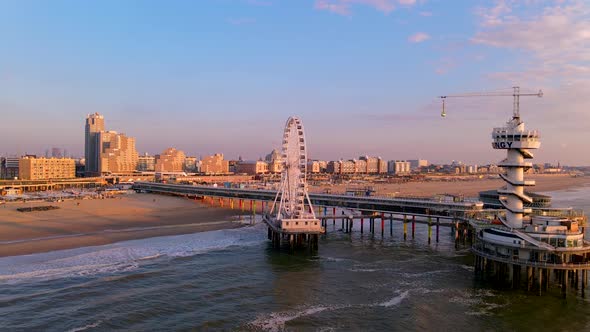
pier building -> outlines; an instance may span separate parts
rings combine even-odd
[[[512,118],[502,127],[494,128],[492,132],[492,145],[494,149],[506,150],[506,158],[497,165],[506,169],[506,174],[499,174],[507,185],[497,191],[504,213],[497,216],[496,222],[491,224],[473,223],[476,233],[472,250],[476,257],[475,271],[485,276],[494,275],[496,280],[509,283],[514,286],[524,282],[529,290],[534,287],[541,293],[554,281],[560,285],[564,295],[569,283],[577,286],[581,283],[583,293],[587,280],[587,271],[590,267],[590,243],[584,239],[584,226],[587,218],[582,214],[577,214],[568,209],[563,210],[553,209],[532,211],[533,198],[525,192],[523,188],[534,186],[535,182],[524,178],[524,172],[532,167],[533,154],[531,150],[538,149],[541,145],[539,132],[535,130],[527,130],[519,114],[519,92],[516,87],[514,94],[514,112]]]

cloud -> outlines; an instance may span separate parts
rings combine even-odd
[[[351,15],[351,8],[356,5],[362,5],[371,7],[383,13],[388,14],[394,10],[395,10],[397,5],[406,6],[410,7],[415,5],[417,1],[415,0],[315,0],[315,4],[314,7],[319,10],[326,10],[340,15],[347,16]]]
[[[433,13],[429,11],[423,11],[419,13],[419,15],[425,17],[429,17],[433,16]]]
[[[503,51],[510,57],[510,62],[499,69],[486,74],[491,84],[516,85],[532,88],[542,88],[544,92],[542,100],[536,101],[528,98],[520,104],[527,118],[534,118],[537,127],[548,134],[539,155],[558,157],[563,161],[571,163],[589,163],[590,159],[574,152],[588,149],[582,142],[590,141],[590,133],[587,128],[590,123],[590,100],[586,97],[590,88],[590,3],[586,0],[529,0],[525,1],[507,0],[496,0],[492,6],[476,10],[476,16],[479,20],[478,28],[470,40],[473,44]],[[563,145],[568,146],[568,153],[563,150]]]
[[[408,37],[408,41],[412,42],[413,43],[420,43],[425,41],[431,38],[427,33],[422,32],[418,32]]]
[[[585,1],[558,1],[542,8],[531,14],[531,10],[524,10],[522,14],[517,14],[514,3],[504,0],[498,0],[494,6],[478,13],[481,20],[479,30],[470,41],[476,44],[485,45],[496,48],[517,51],[524,54],[518,62],[522,68],[515,68],[511,71],[491,74],[500,77],[507,77],[511,75],[523,79],[528,76],[529,80],[539,80],[565,83],[588,78],[590,71],[590,6]]]

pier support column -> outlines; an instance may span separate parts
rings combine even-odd
[[[428,244],[431,244],[432,230],[432,225],[431,218],[429,215],[428,220]]]
[[[361,216],[360,220],[361,226],[361,234],[362,234],[364,230],[363,231],[364,225],[364,220]]]
[[[383,238],[384,235],[384,226],[385,220],[384,213],[381,213],[381,234]]]
[[[404,242],[407,238],[407,215],[404,215],[403,220],[403,232]]]
[[[412,239],[416,238],[415,237],[415,216],[412,216]]]
[[[582,274],[581,279],[581,294],[583,298],[585,297],[586,279],[586,275],[587,271],[586,270],[582,270],[581,273]]]
[[[336,218],[335,219],[336,213],[336,209],[337,208],[333,207],[333,217],[334,215],[333,222],[333,226],[335,226]]]
[[[565,270],[563,271],[562,272],[562,294],[563,298],[566,298],[567,294],[568,282],[569,277],[568,274],[569,271]]]
[[[457,221],[455,221],[455,248],[459,247],[459,222]]]
[[[390,236],[393,236],[393,214],[390,214],[389,222],[390,224]]]
[[[539,296],[543,295],[542,294],[543,284],[543,270],[542,268],[538,268],[538,276],[539,292]]]
[[[526,285],[527,291],[531,292],[531,288],[533,281],[533,268],[527,265],[526,270],[527,281]]]
[[[437,217],[436,222],[436,241],[438,244],[439,240],[439,234],[440,222],[439,217]]]

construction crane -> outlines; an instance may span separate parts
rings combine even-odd
[[[475,97],[494,97],[513,96],[514,99],[513,104],[513,119],[520,119],[519,109],[520,97],[523,96],[531,96],[542,97],[543,95],[542,89],[535,93],[520,93],[520,87],[514,86],[512,92],[505,92],[471,93],[462,94],[439,96],[442,101],[442,108],[441,117],[446,117],[445,102],[447,98],[452,98]]]

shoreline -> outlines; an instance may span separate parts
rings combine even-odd
[[[84,200],[75,200],[60,202],[23,202],[3,204],[0,208],[0,257],[17,256],[68,249],[109,244],[123,241],[165,236],[178,235],[244,227],[245,225],[236,218],[242,211],[209,206],[201,201],[196,201],[181,197],[149,194],[129,194],[112,198]],[[475,180],[446,182],[440,181],[374,185],[378,190],[377,195],[382,195],[390,190],[400,187],[415,194],[426,193],[440,193],[463,194],[498,188],[503,182],[498,179],[479,179]],[[534,188],[534,192],[552,192],[569,190],[590,185],[590,177],[575,178],[560,176],[530,176],[540,184]],[[31,207],[55,204],[60,209],[45,211],[19,212],[15,210],[20,207]],[[344,189],[347,185],[337,185],[333,189]]]
[[[10,203],[0,207],[0,257],[19,256],[82,247],[104,245],[124,241],[164,236],[178,235],[244,227],[243,223],[236,218],[241,212],[227,209],[209,207],[201,202],[180,197],[145,194],[132,194],[114,198],[58,202]],[[40,206],[49,204],[60,207],[55,210],[27,212],[17,212],[16,208],[23,207]]]

